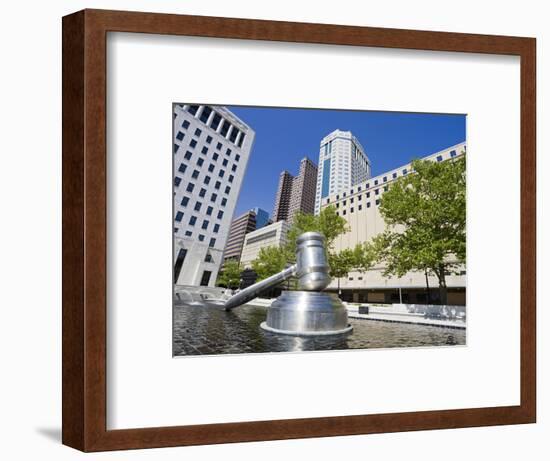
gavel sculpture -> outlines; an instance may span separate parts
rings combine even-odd
[[[325,246],[325,239],[322,234],[315,232],[307,232],[297,237],[296,262],[297,263],[274,275],[244,289],[227,300],[224,305],[225,310],[230,310],[248,302],[257,297],[264,291],[292,277],[297,277],[300,291],[284,291],[269,307],[266,321],[261,324],[262,329],[275,333],[295,335],[329,335],[349,333],[353,328],[348,323],[347,310],[337,295],[321,292],[330,284],[329,268]]]

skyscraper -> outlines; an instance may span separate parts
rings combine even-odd
[[[233,260],[240,261],[245,235],[258,229],[263,227],[269,223],[269,215],[267,211],[257,207],[246,212],[234,219],[231,226],[224,253],[224,262],[228,260]]]
[[[331,133],[321,140],[320,146],[319,161],[316,190],[315,207],[315,214],[319,214],[321,206],[321,200],[330,195],[336,194],[349,188],[371,177],[371,164],[363,148],[356,137],[349,131],[336,130]]]
[[[287,171],[281,172],[280,176],[278,189],[275,201],[275,205],[273,213],[273,222],[284,220],[291,224],[296,213],[300,212],[313,214],[315,207],[315,195],[316,189],[317,167],[309,158],[305,157],[301,160],[298,176],[294,177]]]
[[[180,285],[214,285],[222,262],[222,258],[240,188],[255,136],[255,132],[245,123],[224,107],[218,106],[175,104],[173,116],[174,132],[174,283]]]

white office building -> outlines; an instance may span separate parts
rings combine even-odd
[[[174,270],[174,284],[179,285],[193,285],[214,286],[220,267],[223,262],[223,250],[225,246],[238,197],[255,136],[255,132],[245,123],[224,107],[216,106],[184,104],[175,104],[173,116],[174,130]]]
[[[370,178],[371,174],[371,166],[370,161],[357,138],[349,131],[335,130],[321,140],[318,167],[315,204],[315,214],[319,214],[322,200],[330,195],[334,195]]]
[[[287,233],[290,227],[287,221],[281,220],[249,233],[245,235],[241,258],[241,265],[245,268],[252,268],[252,263],[258,256],[262,248],[266,248],[271,246],[278,247],[284,246],[287,241]]]

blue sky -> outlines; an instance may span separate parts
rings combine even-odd
[[[300,160],[306,155],[317,164],[321,139],[335,129],[350,131],[358,138],[371,161],[373,176],[407,163],[414,158],[423,157],[466,140],[466,129],[465,116],[461,114],[430,114],[391,112],[300,109],[226,106],[256,131],[256,137],[235,212],[235,217],[251,208],[260,207],[272,213],[280,172],[285,169],[297,175]]]

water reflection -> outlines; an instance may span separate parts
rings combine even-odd
[[[174,355],[227,354],[263,352],[283,352],[402,347],[465,345],[465,330],[451,329],[428,326],[350,319],[354,329],[352,334],[336,336],[300,337],[270,333],[260,328],[260,323],[265,321],[267,307],[243,306],[229,312],[217,307],[211,307],[182,305],[174,307],[174,323],[173,327]]]

